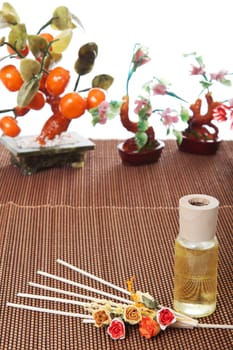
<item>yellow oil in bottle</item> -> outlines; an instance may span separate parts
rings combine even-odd
[[[217,283],[218,244],[217,237],[207,242],[190,242],[178,237],[175,243],[175,255],[174,278],[174,309],[179,312],[183,313],[192,317],[204,317],[214,312],[216,307]]]

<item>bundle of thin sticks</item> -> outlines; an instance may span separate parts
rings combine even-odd
[[[54,297],[37,294],[19,293],[16,295],[19,297],[28,298],[36,300],[49,301],[59,303],[63,303],[75,305],[83,307],[86,313],[80,313],[68,312],[60,310],[37,307],[29,305],[8,302],[6,306],[17,308],[60,315],[74,317],[82,319],[83,323],[95,323],[93,316],[93,310],[100,308],[107,304],[110,311],[113,312],[117,309],[122,308],[128,305],[134,305],[135,301],[132,300],[130,291],[105,280],[94,275],[68,263],[58,258],[56,262],[76,272],[115,290],[119,292],[126,297],[113,294],[102,290],[96,289],[88,285],[83,284],[58,276],[38,270],[36,274],[64,283],[95,294],[103,297],[93,297],[89,295],[77,293],[32,282],[28,282],[30,286],[35,287],[41,290],[49,291],[63,295],[74,297],[73,299],[70,299]],[[172,327],[183,328],[192,328],[196,327],[200,328],[233,329],[233,325],[223,324],[203,324],[198,322],[197,320],[172,310],[176,318],[176,322],[171,325]],[[161,304],[156,307],[159,309],[163,307]]]

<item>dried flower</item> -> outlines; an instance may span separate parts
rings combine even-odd
[[[176,318],[174,313],[171,309],[164,307],[157,312],[157,321],[159,324],[161,329],[164,330],[170,325],[176,322]]]
[[[111,336],[112,339],[117,340],[124,339],[125,337],[125,326],[124,322],[120,319],[118,318],[114,318],[111,322],[107,329],[107,333]]]
[[[128,306],[124,309],[124,313],[123,315],[124,321],[132,325],[134,325],[138,323],[142,318],[141,312],[140,309],[133,305],[131,306],[132,305]]]
[[[157,335],[160,331],[160,327],[159,323],[150,317],[148,316],[144,317],[143,317],[139,324],[139,331],[140,335],[145,337],[148,339],[149,339]]]
[[[98,327],[103,327],[101,326],[106,325],[110,324],[111,320],[109,313],[108,313],[104,310],[98,310],[93,312],[93,317],[95,322],[95,326]]]

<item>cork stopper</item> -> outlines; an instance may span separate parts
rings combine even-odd
[[[198,194],[194,194],[190,195],[187,195],[179,199],[179,225],[180,229],[179,236],[187,240],[195,242],[202,241],[208,241],[214,238],[216,233],[217,221],[219,202],[216,198],[208,195]]]

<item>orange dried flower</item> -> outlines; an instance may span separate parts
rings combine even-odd
[[[104,310],[100,310],[93,312],[93,317],[95,322],[95,326],[98,327],[103,327],[101,326],[106,325],[110,324],[111,320],[111,319],[108,313]]]
[[[159,323],[150,317],[146,316],[147,317],[143,317],[139,324],[139,332],[141,336],[143,336],[148,339],[157,335],[161,331]]]

